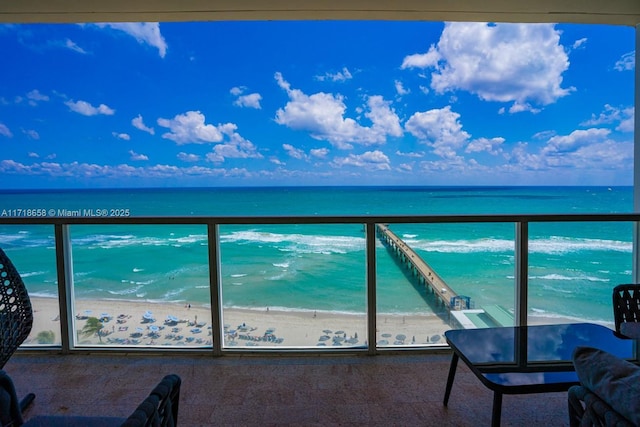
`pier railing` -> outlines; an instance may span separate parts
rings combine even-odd
[[[403,330],[391,332],[385,329],[388,321],[398,321],[397,329],[421,316],[402,315],[402,321],[391,313],[380,313],[378,303],[379,287],[377,270],[378,240],[376,230],[379,225],[391,226],[402,224],[485,224],[496,223],[511,224],[514,230],[513,249],[513,305],[510,309],[514,325],[527,325],[529,321],[529,229],[532,224],[546,223],[573,224],[581,223],[600,224],[629,224],[628,240],[633,248],[629,264],[630,282],[638,281],[638,226],[640,214],[502,214],[498,215],[360,216],[270,216],[252,217],[244,216],[222,217],[103,217],[70,216],[40,217],[0,217],[0,226],[28,227],[33,226],[52,226],[57,286],[57,304],[59,315],[51,321],[53,332],[59,333],[60,339],[48,343],[31,339],[26,347],[66,352],[101,349],[136,351],[187,351],[217,355],[231,352],[352,351],[373,354],[389,349],[409,349],[442,348],[444,344],[441,339],[442,328],[427,332],[426,340],[407,337]],[[77,311],[80,304],[74,292],[73,247],[70,230],[75,226],[142,226],[146,225],[193,226],[199,225],[206,228],[208,273],[210,302],[210,318],[199,320],[208,325],[206,338],[193,339],[186,344],[176,340],[176,345],[151,342],[107,340],[110,330],[104,327],[105,342],[100,335],[100,343],[83,341]],[[274,331],[252,335],[248,324],[244,332],[244,322],[239,326],[224,324],[229,318],[222,293],[221,272],[225,265],[220,249],[220,228],[228,226],[270,226],[275,225],[352,225],[364,228],[364,279],[361,315],[352,317],[355,333],[338,334],[333,330],[325,332],[316,346],[278,341]],[[435,315],[442,317],[446,327],[467,327],[435,310]],[[446,304],[447,298],[443,295],[454,291],[442,288],[439,297]],[[270,320],[268,307],[261,318],[266,324]],[[158,334],[170,335],[168,326],[161,325],[162,332]],[[198,326],[196,318],[184,327]],[[423,328],[418,319],[412,330]],[[150,332],[145,329],[141,334],[148,337]],[[455,309],[470,308],[458,305]],[[318,316],[315,311],[308,316]],[[425,320],[424,327],[431,324]],[[449,312],[453,307],[446,307]]]

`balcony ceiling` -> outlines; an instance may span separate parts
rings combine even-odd
[[[640,21],[640,0],[634,0],[462,0],[455,1],[447,0],[24,0],[10,1],[0,1],[0,23],[79,22],[108,22],[237,20],[401,20],[511,22],[558,22],[627,25],[636,26]]]

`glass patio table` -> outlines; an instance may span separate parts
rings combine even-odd
[[[624,359],[637,361],[636,340],[623,338],[615,334],[613,330],[601,325],[588,323],[563,324],[507,327],[476,329],[460,329],[447,331],[444,335],[453,352],[444,398],[444,405],[447,406],[455,376],[458,360],[462,360],[485,386],[494,392],[492,415],[492,426],[500,426],[502,394],[522,394],[566,391],[570,387],[579,383],[571,360],[574,349],[578,346],[587,346],[601,349]]]

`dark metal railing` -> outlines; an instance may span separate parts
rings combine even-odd
[[[222,317],[221,297],[219,236],[218,229],[219,225],[360,224],[365,227],[366,245],[367,323],[367,342],[376,344],[376,224],[410,224],[501,223],[513,223],[515,227],[514,251],[515,255],[515,325],[527,325],[528,258],[529,225],[533,223],[626,222],[634,225],[633,281],[638,281],[637,233],[640,213],[619,214],[511,214],[475,215],[349,216],[228,216],[186,217],[182,216],[134,217],[1,217],[0,225],[53,225],[54,229],[60,317],[62,328],[62,352],[74,351],[72,337],[73,331],[71,319],[72,249],[69,227],[73,225],[206,225],[208,232],[208,254],[212,317],[218,326]],[[223,348],[223,337],[221,327],[213,328],[213,348],[209,352],[219,356],[230,349]],[[364,351],[375,355],[379,350],[375,344],[369,344],[366,348],[352,351]],[[136,351],[134,347],[126,351]],[[276,352],[281,350],[268,349]]]

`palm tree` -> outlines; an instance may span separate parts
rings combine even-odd
[[[46,331],[42,331],[38,333],[36,337],[36,341],[40,344],[51,344],[54,342],[55,336],[54,332],[50,330]]]
[[[89,317],[86,322],[82,329],[82,334],[86,336],[92,336],[97,333],[100,343],[102,343],[100,331],[104,326],[97,317]]]

